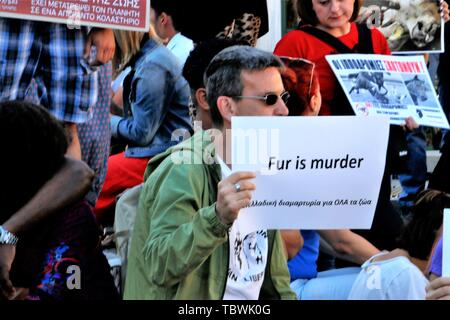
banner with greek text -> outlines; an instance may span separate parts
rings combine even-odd
[[[367,115],[371,116],[386,115],[390,117],[391,123],[401,125],[405,123],[405,118],[411,116],[420,125],[448,129],[449,124],[438,99],[422,55],[409,56],[366,55],[358,54],[346,54],[342,55],[328,55],[326,58],[351,104],[356,115]]]
[[[149,28],[150,20],[150,0],[68,0],[0,0],[0,16],[8,18],[17,18],[27,20],[32,20],[49,22],[67,24],[69,28],[78,28],[81,26],[87,26],[129,30],[148,32]]]
[[[332,117],[233,117],[231,134],[232,144],[232,171],[256,171],[258,176],[253,180],[256,185],[251,204],[240,211],[237,222],[242,233],[263,229],[310,229],[314,230],[351,228],[360,229],[369,229],[372,223],[384,170],[389,130],[389,122],[387,117],[356,117],[352,116]]]

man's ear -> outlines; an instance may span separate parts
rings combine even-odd
[[[235,115],[236,113],[236,105],[232,99],[232,98],[225,96],[219,96],[217,100],[217,106],[220,113],[223,119],[231,123],[231,117]]]
[[[206,96],[206,89],[204,88],[200,88],[196,90],[195,95],[195,96],[198,106],[206,112],[209,112],[209,107]]]
[[[319,111],[320,112],[322,101],[321,95],[319,90],[318,90],[311,96],[310,103],[310,108],[313,113],[312,115],[318,115]]]
[[[161,24],[166,25],[168,22],[169,16],[164,12],[163,12],[159,15],[158,19],[160,19],[161,23]]]

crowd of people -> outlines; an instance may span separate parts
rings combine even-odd
[[[385,166],[372,227],[368,230],[259,230],[244,235],[236,221],[241,209],[251,204],[256,172],[235,172],[230,161],[231,118],[237,116],[335,116],[355,115],[324,56],[337,53],[391,54],[388,42],[380,31],[355,22],[362,5],[362,0],[297,0],[293,7],[300,19],[299,27],[283,36],[272,53],[254,47],[263,16],[246,22],[248,29],[235,27],[242,24],[241,12],[214,37],[193,41],[183,34],[179,2],[171,0],[151,0],[151,29],[145,32],[93,28],[69,29],[63,24],[0,18],[0,60],[3,64],[0,91],[0,143],[8,153],[0,159],[2,208],[0,212],[0,299],[30,300],[129,299],[301,299],[377,299],[450,299],[450,279],[442,275],[442,226],[444,209],[450,206],[450,135],[443,135],[442,155],[425,188],[425,182],[407,197],[411,202],[402,213],[391,201],[391,179],[394,174],[414,175],[408,138],[420,129],[412,118],[405,119],[404,125],[391,125]],[[127,230],[127,246],[122,256],[122,281],[115,281],[103,251],[105,247],[105,229]],[[445,65],[448,59],[446,50],[442,55],[440,98],[445,109],[447,105]],[[445,21],[450,20],[447,2],[441,2],[440,11]],[[133,199],[128,208],[133,213],[125,217],[121,202]]]

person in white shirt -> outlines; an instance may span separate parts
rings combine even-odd
[[[166,46],[178,59],[181,65],[183,66],[190,52],[194,48],[194,44],[192,40],[184,36],[177,28],[177,24],[176,24],[178,16],[182,13],[181,7],[177,6],[177,1],[169,0],[152,0],[150,3],[151,6],[150,15],[151,24],[154,26],[156,33]]]
[[[390,252],[382,252],[372,257],[362,265],[362,269],[353,285],[348,300],[422,300],[426,298],[426,289],[428,282],[425,273],[434,243],[437,241],[443,218],[443,209],[450,205],[450,195],[440,191],[428,189],[420,193],[412,212],[412,219],[406,226],[399,239],[398,248]]]

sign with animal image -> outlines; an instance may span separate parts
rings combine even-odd
[[[393,53],[412,53],[443,52],[444,48],[444,28],[439,9],[440,5],[438,0],[365,0],[360,11],[358,22],[365,23],[370,27],[375,27],[383,33],[387,40],[390,48]]]
[[[232,148],[232,171],[253,171],[258,173],[254,181],[256,187],[250,205],[241,210],[236,221],[242,234],[264,229],[339,229],[346,228],[369,229],[372,223],[384,170],[389,129],[388,117],[357,117],[351,116],[329,117],[233,117],[231,134]]]
[[[150,16],[150,0],[71,0],[67,1],[53,0],[0,0],[0,17],[49,22],[67,24],[69,28],[78,28],[81,26],[86,26],[110,28],[139,31],[147,32],[149,30]]]
[[[390,117],[391,124],[401,125],[405,123],[405,118],[412,116],[419,125],[448,129],[449,124],[440,104],[428,72],[423,55],[413,56],[363,55],[359,54],[345,54],[343,55],[328,55],[326,58],[351,104],[356,115],[375,116],[381,115]]]

